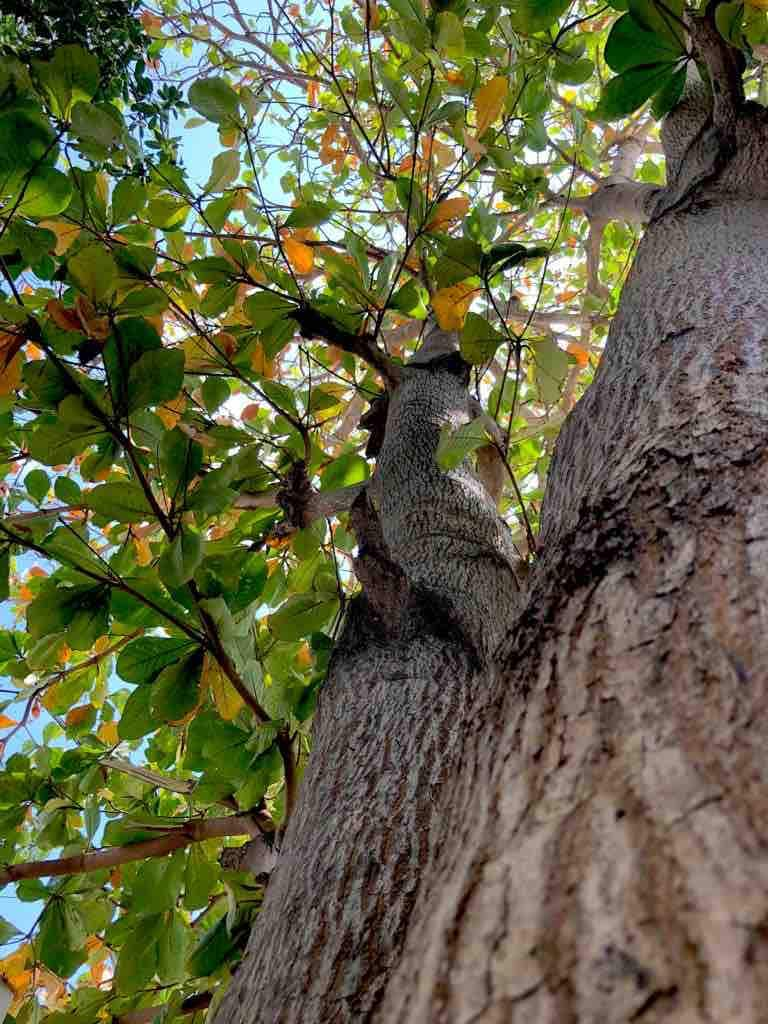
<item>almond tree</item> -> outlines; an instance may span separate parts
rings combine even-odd
[[[206,1011],[218,1022],[762,1020],[768,885],[762,851],[765,519],[762,477],[768,142],[762,77],[768,22],[763,3],[615,0],[611,5],[525,0],[491,9],[459,0],[426,9],[414,0],[351,7],[271,5],[256,17],[231,3],[144,10],[157,73],[189,86],[187,132],[214,123],[222,145],[203,184],[170,133],[145,149],[130,107],[95,101],[99,62],[74,45],[2,71],[2,344],[7,508],[0,529],[18,627],[0,635],[0,658],[9,677],[5,771],[0,776],[4,880],[43,908],[37,929],[1,964],[19,1021],[37,1020],[41,1005],[75,1024],[112,1016],[127,1024]]]

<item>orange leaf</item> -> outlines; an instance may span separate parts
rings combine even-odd
[[[59,663],[63,664],[67,662],[71,656],[72,652],[70,647],[66,644],[63,644],[61,648],[59,648],[57,655],[57,659]]]
[[[46,310],[50,317],[57,326],[67,331],[83,331],[83,325],[76,309],[64,307],[60,301],[52,299],[46,304]]]
[[[456,284],[443,288],[434,293],[431,299],[431,304],[439,325],[444,330],[459,330],[463,327],[464,321],[473,297],[479,289],[475,286],[466,282]]]
[[[108,746],[115,746],[118,742],[118,727],[116,722],[111,721],[102,723],[98,729],[96,734],[99,739]]]
[[[95,710],[93,705],[89,703],[70,709],[65,716],[65,725],[68,727],[77,725],[86,720]]]
[[[259,405],[255,403],[251,403],[243,408],[241,412],[241,418],[246,421],[248,420],[255,419],[258,415],[260,411]]]
[[[476,116],[476,133],[478,140],[501,113],[508,93],[508,80],[506,76],[496,76],[481,87],[475,98],[474,104]]]
[[[16,334],[0,332],[0,395],[10,395],[18,386],[21,379],[21,369],[22,363],[20,351],[25,339],[22,334]]]
[[[273,378],[275,368],[274,361],[266,358],[263,348],[260,344],[257,344],[253,351],[251,358],[251,365],[254,370],[262,376],[269,379]]]
[[[587,349],[573,342],[572,342],[567,345],[566,350],[568,353],[574,356],[579,366],[583,367],[587,365],[589,361],[589,353]]]
[[[303,668],[307,668],[314,664],[314,659],[311,651],[306,641],[302,643],[297,653],[296,660],[298,665]]]
[[[460,196],[440,202],[434,210],[432,218],[425,227],[426,231],[434,230],[439,227],[450,222],[464,217],[468,211],[470,203],[468,197]]]
[[[578,296],[579,293],[578,290],[569,290],[558,293],[556,296],[557,301],[563,302],[567,302]]]
[[[310,273],[314,265],[314,254],[313,249],[302,242],[298,241],[293,238],[285,238],[282,243],[286,258],[296,273],[305,274]]]
[[[307,84],[307,101],[309,105],[313,107],[317,106],[318,101],[319,85],[317,81],[313,80]]]
[[[17,720],[11,718],[3,713],[0,713],[0,729],[6,729],[18,724]]]

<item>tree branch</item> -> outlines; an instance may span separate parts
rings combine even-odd
[[[391,360],[378,346],[374,337],[369,334],[356,335],[309,305],[303,303],[293,312],[288,315],[299,324],[299,333],[307,339],[321,338],[340,348],[357,356],[369,364],[378,372],[389,387],[394,388],[399,384],[402,374],[401,368]]]
[[[252,834],[252,823],[247,815],[233,815],[219,818],[199,819],[186,822],[178,828],[170,829],[156,838],[123,846],[106,848],[62,858],[7,865],[0,873],[0,886],[23,879],[62,876],[90,872],[148,858],[162,856],[195,842],[201,842],[208,839]]]

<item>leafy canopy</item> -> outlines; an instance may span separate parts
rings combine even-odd
[[[303,2],[251,17],[234,5],[222,20],[177,0],[141,12],[142,29],[121,21],[133,47],[145,31],[153,42],[133,80],[167,92],[153,109],[146,88],[124,90],[103,50],[63,36],[0,63],[0,459],[4,478],[0,527],[0,659],[4,761],[0,775],[0,841],[5,883],[40,912],[29,935],[0,920],[9,955],[0,964],[19,1024],[47,1019],[79,1024],[153,1005],[179,1015],[218,1000],[261,903],[264,877],[220,855],[260,830],[270,844],[289,813],[309,748],[308,729],[345,602],[354,588],[352,537],[340,497],[372,473],[359,416],[381,388],[380,367],[413,354],[429,313],[458,333],[484,413],[442,441],[436,457],[446,473],[486,444],[497,426],[507,445],[509,472],[500,506],[522,551],[531,554],[548,462],[560,423],[591,378],[636,236],[618,223],[605,231],[599,272],[583,258],[589,227],[579,210],[629,136],[649,144],[633,172],[641,182],[663,183],[655,121],[679,99],[689,63],[681,0],[572,0]],[[748,58],[747,80],[756,79],[754,55],[768,40],[764,2],[720,4],[717,26]],[[37,872],[33,862],[97,850],[77,874]],[[16,41],[55,34],[44,4],[42,26],[17,10]],[[185,96],[184,125],[169,117]]]

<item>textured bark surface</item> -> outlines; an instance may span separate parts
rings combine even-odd
[[[389,407],[384,445],[379,457],[373,503],[358,504],[353,520],[359,539],[358,573],[366,592],[350,608],[323,692],[313,732],[313,751],[296,808],[246,958],[219,1013],[219,1021],[280,1023],[369,1020],[382,998],[387,977],[398,962],[416,894],[429,883],[447,832],[458,830],[461,811],[471,797],[475,766],[464,764],[467,733],[482,727],[491,688],[489,651],[503,639],[516,593],[509,533],[481,485],[465,467],[447,475],[438,470],[434,455],[442,424],[466,422],[471,416],[466,384],[439,359],[428,366],[409,368]]]
[[[480,748],[489,751],[460,835],[450,837],[432,897],[417,906],[404,955],[378,1019],[383,1021],[510,1022],[768,1022],[768,721],[768,269],[768,201],[713,195],[686,213],[668,215],[646,233],[596,383],[575,409],[561,436],[547,496],[542,556],[508,647],[494,714]]]
[[[686,1024],[755,1024],[768,1021],[768,438],[768,142],[762,119],[739,125],[738,155],[691,196],[677,177],[675,207],[654,220],[643,239],[596,382],[562,429],[546,496],[541,557],[523,592],[517,595],[506,537],[487,498],[466,470],[447,477],[437,472],[432,456],[440,423],[468,416],[462,382],[442,368],[409,369],[392,402],[378,472],[378,524],[369,506],[358,508],[365,597],[351,614],[322,701],[311,763],[259,925],[219,1020],[484,1024],[606,1024],[634,1021]],[[683,108],[670,148],[684,135],[700,137],[701,123]]]

